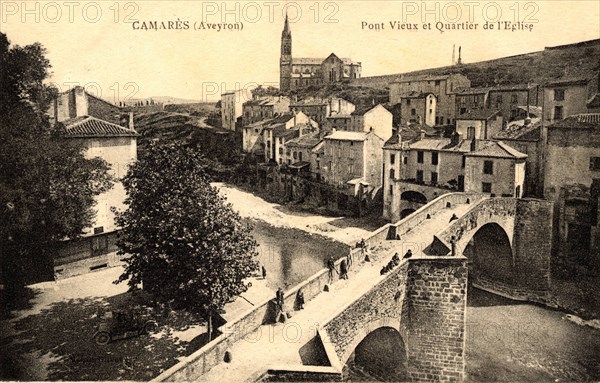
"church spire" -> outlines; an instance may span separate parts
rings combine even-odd
[[[282,37],[291,37],[291,31],[289,27],[289,24],[287,12],[286,10],[286,14],[284,28],[282,32]]]

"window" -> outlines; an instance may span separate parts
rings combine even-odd
[[[424,161],[424,152],[422,151],[418,151],[417,154],[417,162],[419,163],[423,163]]]
[[[471,139],[475,138],[475,127],[468,127],[467,130],[467,139],[471,140]]]
[[[390,164],[394,164],[395,162],[395,154],[390,154]]]
[[[421,170],[417,170],[416,175],[416,180],[418,183],[422,183],[423,181],[423,171]]]
[[[563,118],[563,107],[561,106],[556,106],[554,109],[554,120],[562,120]]]
[[[591,157],[590,160],[590,170],[595,171],[600,171],[600,157]]]
[[[94,230],[93,229],[95,235],[98,234],[100,234],[104,232],[104,230],[103,226],[99,226],[101,227],[95,227]]]
[[[107,237],[105,235],[103,236],[93,237],[92,240],[92,250],[95,252],[103,251],[108,249]]]
[[[407,164],[408,160],[408,157],[404,157],[403,160],[403,164]]]
[[[436,152],[432,152],[431,155],[431,164],[434,165],[438,165],[438,153]]]
[[[511,97],[511,103],[513,103],[513,104],[518,102],[518,95],[516,94],[512,94]]]
[[[302,161],[303,157],[302,159],[302,152],[298,152],[298,160],[301,161]]]
[[[283,155],[283,149],[281,146],[279,149],[279,154],[282,155]]]
[[[406,100],[406,105],[411,105],[411,100],[409,99]]]
[[[493,174],[493,161],[486,161],[488,160],[484,161],[484,165],[483,170],[484,174],[489,174],[489,175]]]
[[[483,183],[482,184],[482,192],[485,193],[491,193],[492,189],[492,184],[490,183],[485,182]]]
[[[435,82],[435,86],[440,86],[441,82],[440,80],[436,80]]]
[[[395,169],[390,169],[390,180],[394,180],[395,178]]]
[[[390,185],[389,188],[389,194],[392,195],[393,195],[393,185]]]
[[[565,99],[565,90],[563,89],[555,89],[554,92],[554,100],[557,101],[564,101]]]
[[[521,196],[521,186],[519,185],[517,186],[516,187],[515,192],[515,196],[516,198],[520,198]]]
[[[464,155],[462,158],[462,168],[465,168],[466,166],[466,158]]]
[[[412,108],[414,109],[411,109],[411,114],[412,116],[416,115],[416,109]]]
[[[432,172],[431,175],[431,184],[435,184],[434,185],[438,183],[438,173],[436,172]]]

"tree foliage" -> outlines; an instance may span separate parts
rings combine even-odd
[[[0,33],[0,215],[3,221],[0,227],[0,239],[2,279],[8,288],[17,288],[32,280],[30,275],[40,272],[39,265],[52,266],[51,257],[58,241],[75,238],[81,235],[86,227],[91,226],[94,216],[94,197],[109,189],[112,184],[108,164],[99,158],[87,159],[84,155],[84,148],[60,137],[60,129],[51,126],[46,113],[51,101],[57,94],[56,90],[44,84],[50,68],[45,49],[38,43],[23,47],[10,45],[7,35]]]
[[[122,228],[117,242],[121,254],[128,255],[125,271],[117,283],[127,280],[131,289],[135,289],[140,283],[159,300],[199,311],[207,315],[220,309],[233,298],[247,290],[247,285],[244,281],[257,268],[256,255],[256,243],[250,233],[250,228],[241,222],[241,218],[209,182],[205,171],[206,161],[197,150],[175,143],[161,144],[151,143],[132,167],[123,182],[129,196],[125,202],[128,207],[126,211],[117,213],[117,224]]]

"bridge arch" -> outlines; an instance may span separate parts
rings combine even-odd
[[[408,216],[416,211],[416,209],[410,208],[406,208],[408,209],[403,209],[400,214],[400,219],[402,219]]]
[[[385,376],[393,376],[395,380],[403,381],[407,379],[407,374],[408,354],[404,336],[402,335],[398,319],[390,318],[381,318],[370,323],[358,331],[352,341],[347,347],[346,352],[342,358],[342,362],[346,372],[353,369],[357,364],[362,369],[375,376],[385,370]]]
[[[425,204],[428,202],[427,197],[423,194],[419,192],[411,190],[407,191],[406,191],[401,194],[401,200],[418,203],[421,204]]]
[[[463,254],[467,257],[469,265],[469,271],[472,276],[471,280],[476,281],[480,279],[500,281],[504,283],[512,283],[516,282],[516,274],[514,258],[514,252],[512,247],[511,240],[505,228],[496,222],[488,222],[477,229],[473,234],[464,249]]]

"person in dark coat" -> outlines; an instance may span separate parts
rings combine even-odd
[[[412,257],[412,251],[410,248],[405,254],[403,257],[404,259],[408,259],[408,258]]]
[[[297,298],[297,306],[300,310],[304,309],[305,300],[304,299],[304,295],[302,291],[302,289],[299,289],[297,293],[296,300]]]
[[[340,266],[340,279],[348,279],[348,266],[346,261],[345,259],[341,261]]]
[[[457,218],[456,214],[453,213],[451,217],[449,222],[451,222],[458,219],[458,216]]]
[[[392,258],[392,260],[395,266],[399,265],[400,263],[400,259],[398,255],[398,253],[395,253]]]
[[[280,318],[284,313],[284,293],[281,287],[279,287],[276,293],[276,299],[277,313],[275,319],[276,317],[276,322],[279,322]]]
[[[329,284],[332,284],[333,280],[333,276],[334,270],[337,274],[337,270],[335,269],[335,265],[334,261],[332,257],[331,256],[327,262],[328,273],[329,279]]]
[[[266,268],[263,266],[261,266],[262,276],[263,280],[266,279],[267,273]]]

